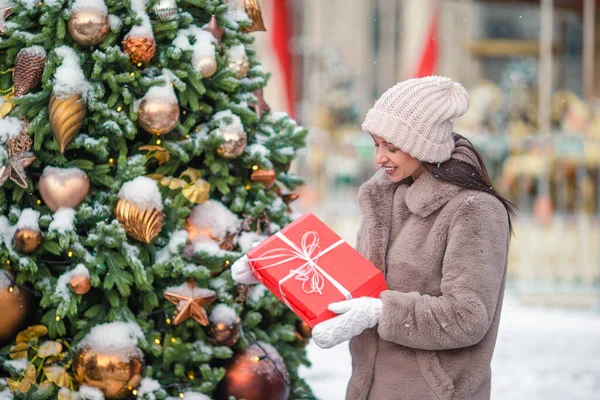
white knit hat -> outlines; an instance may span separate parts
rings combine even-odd
[[[444,77],[436,76],[429,76],[422,78],[415,78],[400,82],[389,89],[378,99],[373,107],[368,112],[362,126],[363,131],[380,137],[417,159],[421,161],[435,163],[443,162],[449,159],[454,148],[454,142],[452,137],[453,125],[453,119],[463,115],[469,108],[469,95],[462,85]]]

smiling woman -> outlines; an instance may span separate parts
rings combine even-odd
[[[480,156],[469,142],[453,132],[453,120],[466,112],[469,105],[469,95],[461,85],[447,78],[432,76],[400,82],[386,91],[367,114],[362,129],[373,137],[376,153],[376,161],[382,168],[360,188],[358,197],[363,219],[358,235],[357,250],[384,273],[389,290],[383,291],[378,298],[362,297],[331,304],[328,308],[339,315],[315,326],[312,333],[315,344],[328,349],[349,339],[353,370],[346,396],[346,400],[386,399],[399,398],[431,400],[486,400],[490,398],[491,375],[490,364],[496,340],[504,290],[512,205],[493,190]]]
[[[380,165],[385,171],[389,178],[393,182],[399,182],[411,176],[415,180],[420,176],[424,169],[420,161],[409,154],[401,150],[394,145],[377,136],[371,135],[374,141],[376,149],[376,163]]]

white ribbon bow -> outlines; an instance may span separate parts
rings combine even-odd
[[[320,238],[317,232],[309,231],[302,235],[300,248],[282,233],[278,231],[275,235],[290,247],[288,248],[277,248],[266,251],[260,257],[249,259],[250,262],[269,261],[273,262],[255,270],[260,270],[277,266],[287,263],[294,260],[302,260],[306,262],[296,269],[291,269],[288,275],[287,275],[278,282],[280,293],[285,303],[291,307],[282,289],[282,284],[293,277],[297,280],[302,282],[302,288],[305,293],[322,293],[326,280],[330,282],[348,300],[352,298],[351,293],[323,269],[317,263],[318,259],[343,243],[343,238],[320,252]]]

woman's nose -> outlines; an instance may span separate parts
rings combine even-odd
[[[375,160],[377,164],[384,164],[388,159],[387,157],[380,152],[379,148],[376,148],[376,158]]]

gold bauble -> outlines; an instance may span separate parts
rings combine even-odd
[[[308,341],[308,339],[312,337],[312,329],[307,323],[302,320],[298,320],[296,323],[296,328],[297,334],[296,334],[299,339],[304,342]]]
[[[138,113],[138,121],[140,126],[146,131],[152,134],[161,135],[169,132],[175,128],[179,122],[180,111],[178,103],[171,103],[151,98],[145,98],[140,102]]]
[[[84,120],[87,109],[81,95],[77,94],[65,99],[59,99],[52,94],[49,104],[49,117],[51,128],[54,134],[55,139],[59,146],[60,151],[64,154],[66,148],[79,132]]]
[[[262,169],[258,169],[252,173],[250,177],[252,181],[259,182],[263,183],[266,188],[272,187],[275,182],[277,176],[275,170],[273,169],[266,170]]]
[[[240,79],[246,76],[246,75],[250,69],[249,58],[245,55],[239,58],[236,57],[235,59],[230,57],[229,64],[229,68],[235,73],[237,78]]]
[[[196,70],[199,71],[202,77],[206,78],[210,77],[216,73],[217,69],[217,62],[215,56],[205,55],[201,55],[193,58],[193,65]]]
[[[209,343],[216,345],[233,346],[237,341],[239,337],[240,333],[240,324],[238,319],[237,323],[231,324],[227,324],[223,322],[213,322],[209,325],[207,335]]]
[[[135,37],[131,36],[122,42],[122,44],[124,53],[128,54],[132,62],[135,63],[149,62],[153,57],[155,53],[156,47],[156,43],[152,37]]]
[[[290,379],[288,371],[282,358],[276,350],[268,344],[261,342],[256,342],[241,352],[235,355],[223,378],[218,387],[216,399],[227,399],[231,396],[248,400],[287,400],[290,392],[289,383]]]
[[[86,174],[82,171],[78,174],[71,172],[65,175],[60,168],[50,168],[46,167],[39,180],[39,188],[40,194],[46,205],[54,212],[61,208],[71,208],[75,209],[84,200],[88,193],[90,188],[90,181]]]
[[[199,237],[201,241],[202,238],[209,239],[218,243],[220,248],[227,251],[231,251],[234,248],[235,234],[227,233],[222,240],[217,236],[213,234],[213,227],[199,227],[194,224],[190,218],[188,218],[185,223],[184,227],[188,233],[188,240],[193,243]]]
[[[73,12],[68,22],[68,31],[74,41],[83,46],[95,46],[103,42],[110,30],[110,23],[108,15],[96,10],[80,10]]]
[[[150,243],[154,237],[158,235],[162,229],[163,223],[163,215],[160,210],[152,208],[141,208],[136,204],[123,199],[119,199],[115,207],[115,214],[117,219],[121,224],[127,234],[136,240],[143,242]]]
[[[86,276],[76,275],[77,276],[72,276],[70,280],[69,285],[72,291],[77,294],[81,295],[86,294],[90,290],[91,286],[90,278]]]
[[[27,228],[23,228],[17,230],[14,235],[15,246],[20,252],[27,253],[32,253],[38,249],[42,242],[42,236],[40,231],[35,231],[31,229]]]
[[[104,352],[88,348],[83,348],[78,351],[74,360],[74,370],[75,378],[80,384],[90,386],[99,389],[107,399],[124,399],[132,396],[132,391],[140,386],[143,375],[144,365],[142,360],[141,353],[130,356],[128,360],[121,354]]]
[[[223,137],[225,141],[219,147],[217,151],[220,155],[226,158],[232,159],[237,157],[241,155],[245,150],[247,143],[247,134],[243,131],[237,131],[227,132],[227,131],[222,133]]]
[[[30,310],[30,296],[28,292],[17,285],[0,288],[0,308],[1,312],[0,323],[0,345],[12,340],[13,336],[20,330],[28,315]],[[0,274],[4,274],[8,280],[10,279],[5,271],[0,271]]]

